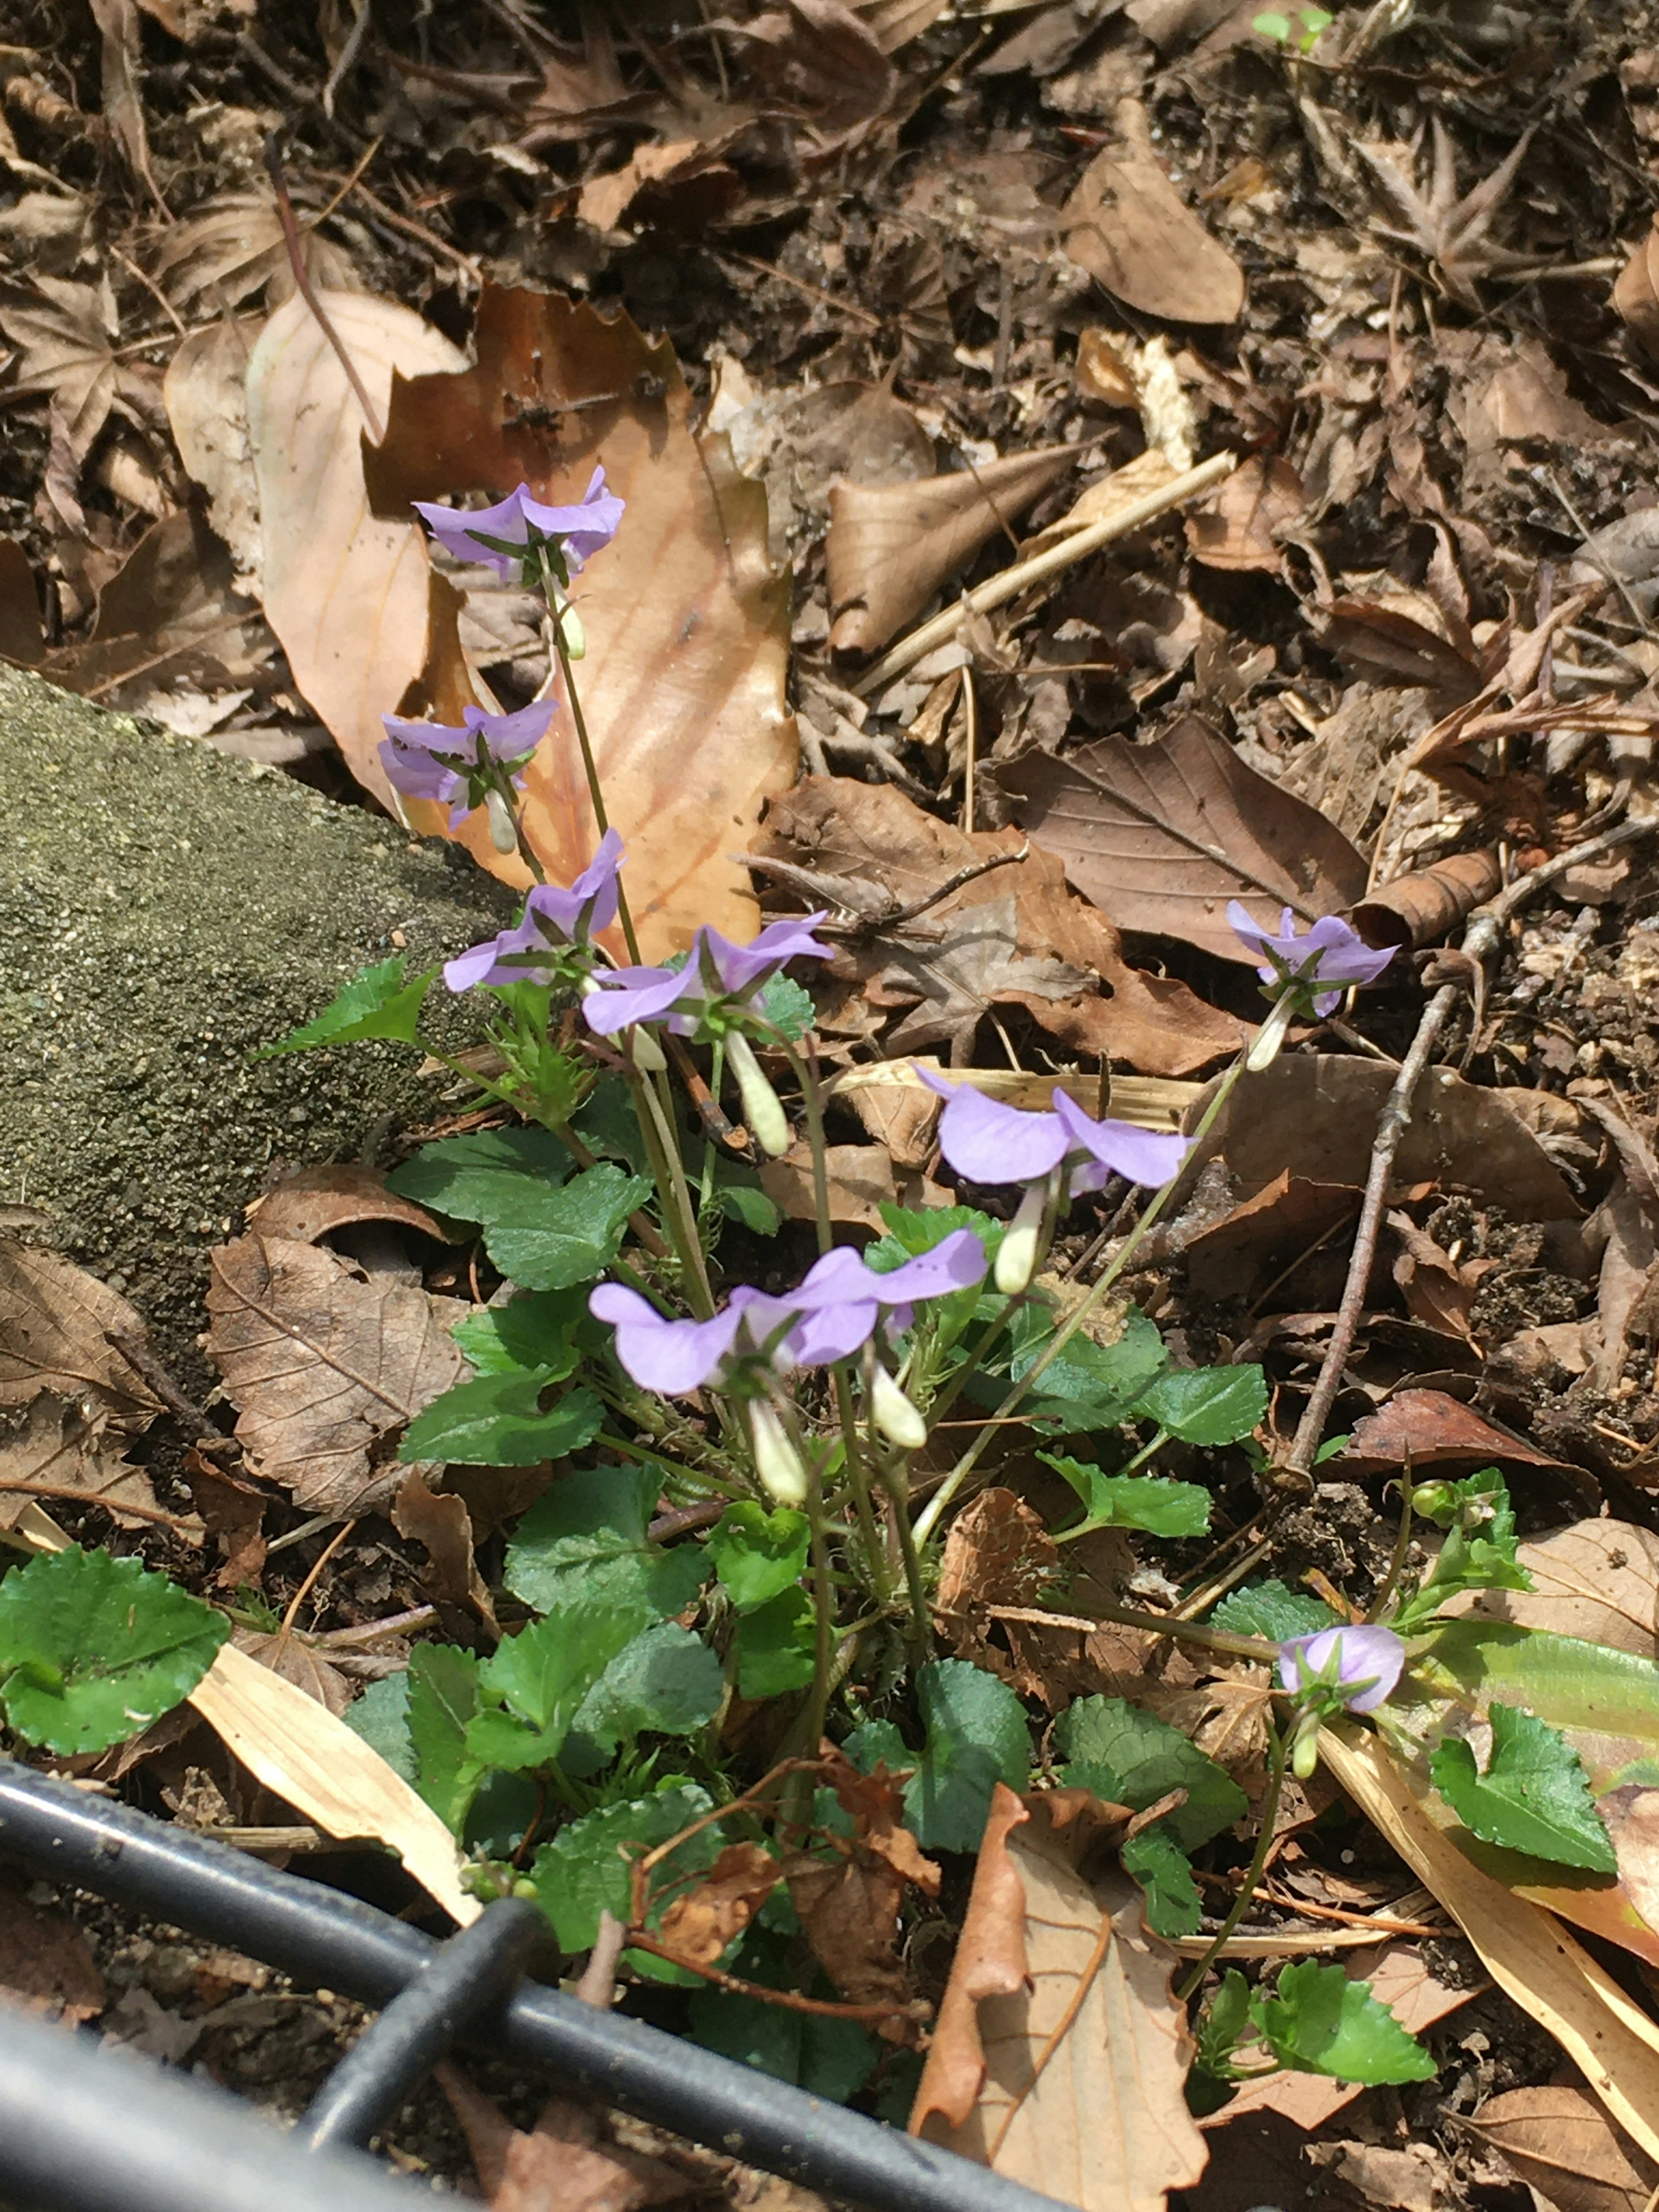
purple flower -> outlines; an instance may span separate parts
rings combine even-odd
[[[1279,988],[1294,981],[1314,989],[1313,1006],[1317,1015],[1326,1017],[1338,1006],[1342,989],[1374,982],[1393,958],[1395,947],[1369,948],[1348,923],[1334,915],[1316,920],[1304,936],[1297,936],[1291,908],[1284,907],[1277,935],[1254,921],[1246,908],[1236,899],[1229,902],[1226,917],[1236,933],[1251,950],[1267,956],[1258,972],[1264,983]]]
[[[589,865],[567,889],[551,884],[538,885],[528,894],[521,924],[447,962],[444,972],[448,988],[456,993],[483,984],[497,987],[525,980],[547,983],[562,965],[562,957],[572,947],[585,947],[615,921],[618,907],[618,878],[624,846],[617,831],[608,830]]]
[[[1067,1191],[1098,1190],[1113,1171],[1139,1185],[1157,1188],[1176,1173],[1189,1146],[1182,1137],[1147,1132],[1124,1121],[1091,1120],[1058,1085],[1052,1091],[1053,1111],[1021,1110],[987,1097],[969,1086],[952,1085],[925,1067],[916,1069],[927,1085],[947,1101],[939,1130],[941,1152],[952,1169],[972,1182],[990,1184],[1038,1182],[1066,1161]]]
[[[496,506],[466,513],[434,503],[413,502],[444,549],[459,560],[488,563],[507,580],[517,580],[528,567],[533,574],[538,547],[548,544],[561,557],[567,575],[579,572],[589,558],[612,541],[620,525],[626,502],[606,490],[604,468],[597,466],[580,502],[552,507],[536,501],[523,483]]]
[[[449,829],[455,830],[471,809],[483,803],[497,767],[514,768],[526,761],[548,731],[554,710],[551,700],[537,702],[509,714],[493,714],[477,706],[465,707],[461,727],[381,716],[388,735],[380,746],[380,757],[391,784],[405,795],[452,805]]]
[[[757,1301],[768,1304],[758,1291],[737,1291],[725,1310],[706,1322],[665,1319],[641,1295],[617,1283],[599,1285],[590,1295],[589,1310],[599,1319],[612,1322],[617,1355],[625,1371],[641,1386],[669,1396],[684,1395],[702,1387],[722,1367],[744,1326],[745,1315]],[[769,1332],[766,1316],[756,1313],[751,1322],[763,1334],[750,1339],[750,1349],[756,1349]]]
[[[583,1000],[586,1019],[596,1034],[611,1035],[635,1024],[665,1019],[674,1034],[691,1034],[702,1025],[714,1034],[733,1023],[767,981],[793,957],[831,958],[834,950],[812,937],[811,929],[826,917],[821,913],[770,923],[747,945],[738,945],[708,926],[697,931],[687,963],[678,971],[664,967],[623,968],[612,972],[603,986]]]
[[[1364,1714],[1376,1710],[1392,1694],[1404,1666],[1406,1647],[1401,1637],[1383,1626],[1337,1626],[1286,1641],[1279,1648],[1278,1670],[1281,1688],[1292,1694],[1322,1687],[1350,1711]]]

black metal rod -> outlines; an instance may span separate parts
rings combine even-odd
[[[0,2191],[16,2212],[417,2212],[416,2193],[362,2154],[349,2151],[308,2152],[233,2096],[129,2053],[104,2051],[90,2039],[0,2006]]]
[[[605,2103],[818,2191],[880,2212],[1054,2212],[1056,2202],[940,2148],[644,2024],[535,1984],[521,1984],[500,2015],[501,2042],[515,2058],[539,2065]],[[424,1969],[435,1946],[416,1930],[359,1902],[8,1760],[0,1759],[0,1849],[46,1877],[80,1886],[371,2005],[382,2006]]]
[[[295,2138],[313,2149],[342,2143],[366,2148],[380,2126],[465,2033],[477,2029],[515,1986],[546,1923],[536,1905],[505,1898],[489,1905],[478,1919],[434,1948],[428,1965],[389,2002],[337,2065],[295,2129]]]

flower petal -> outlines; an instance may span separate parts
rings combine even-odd
[[[988,1097],[969,1085],[951,1085],[924,1067],[916,1070],[927,1085],[948,1101],[939,1123],[939,1138],[942,1156],[957,1173],[973,1182],[989,1185],[1035,1181],[1057,1166],[1068,1148],[1067,1133],[1053,1113],[1020,1109]]]

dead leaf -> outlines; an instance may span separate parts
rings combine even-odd
[[[1257,918],[1276,927],[1284,904],[1308,920],[1346,909],[1365,889],[1366,863],[1354,847],[1316,811],[1248,767],[1236,750],[1196,718],[1186,717],[1155,744],[1137,744],[1115,736],[1070,750],[1060,757],[1035,752],[998,770],[998,781],[1014,800],[1022,825],[1064,862],[1068,879],[1120,927],[1173,936],[1241,964],[1255,962],[1225,920],[1227,901],[1240,897]]]
[[[97,287],[36,272],[30,294],[13,294],[0,308],[0,330],[22,350],[9,390],[16,396],[35,393],[51,396],[63,425],[70,454],[78,469],[101,431],[117,397],[130,381],[115,358],[118,322],[113,295],[106,280]]]
[[[824,1165],[831,1221],[886,1233],[880,1206],[903,1203],[891,1157],[882,1145],[841,1145],[825,1147]],[[763,1161],[758,1172],[761,1188],[787,1219],[810,1220],[817,1217],[811,1148],[800,1141],[781,1157]]]
[[[426,650],[428,560],[423,536],[415,517],[384,520],[369,513],[361,447],[368,424],[339,360],[297,292],[268,319],[248,365],[246,389],[249,436],[258,489],[263,555],[258,588],[267,619],[284,647],[300,692],[337,742],[352,774],[393,813],[397,811],[379,758],[383,712],[397,710],[422,668]],[[458,349],[413,311],[391,301],[334,290],[320,296],[376,408],[385,410],[394,374],[457,373],[464,364]]]
[[[388,1189],[381,1171],[355,1163],[337,1162],[289,1172],[266,1195],[249,1206],[246,1215],[263,1237],[277,1237],[295,1243],[316,1243],[343,1227],[367,1222],[396,1223],[442,1243],[445,1239],[436,1220],[424,1209]]]
[[[1413,1389],[1396,1391],[1379,1412],[1358,1420],[1335,1464],[1343,1473],[1364,1474],[1390,1471],[1401,1466],[1408,1452],[1415,1469],[1470,1467],[1492,1463],[1565,1471],[1583,1483],[1582,1471],[1538,1450],[1522,1438],[1494,1424],[1442,1390]]]
[[[142,1317],[127,1301],[84,1270],[54,1253],[0,1237],[0,1407],[21,1407],[43,1391],[70,1401],[90,1395],[118,1429],[141,1429],[162,1410],[161,1402],[108,1339],[112,1334],[144,1346],[149,1339]]]
[[[923,1855],[914,1835],[901,1820],[902,1793],[881,1760],[866,1775],[858,1770],[838,1747],[826,1739],[821,1745],[820,1772],[824,1782],[833,1790],[842,1808],[852,1820],[858,1844],[885,1860],[897,1874],[930,1899],[938,1897],[941,1879],[939,1865]]]
[[[1659,2165],[1612,2125],[1595,2100],[1577,2087],[1564,2085],[1527,2087],[1493,2096],[1462,2123],[1486,2148],[1497,2153],[1519,2179],[1561,2212],[1645,2212],[1659,2179]]]
[[[434,2071],[467,2137],[482,2189],[493,2212],[640,2212],[643,2206],[670,2202],[689,2192],[688,2179],[664,2162],[602,2140],[599,2115],[560,2096],[550,2099],[529,2132],[513,2128],[494,2101],[471,2085],[452,2061],[445,2060]]]
[[[14,1875],[0,1875],[0,2002],[19,2005],[77,2026],[103,2012],[106,1999],[102,1978],[82,1931],[70,1918],[30,1904],[25,1883]]]
[[[1427,184],[1420,189],[1406,164],[1414,160],[1421,137],[1396,161],[1390,153],[1355,140],[1354,149],[1364,161],[1396,222],[1393,225],[1372,223],[1378,236],[1416,248],[1431,263],[1450,295],[1478,312],[1481,305],[1476,283],[1483,276],[1528,260],[1493,243],[1489,230],[1534,135],[1528,128],[1500,166],[1464,196],[1458,193],[1455,155],[1450,136],[1438,114],[1431,118],[1431,149]]]
[[[252,459],[247,411],[247,370],[260,325],[256,319],[224,319],[184,338],[174,352],[163,379],[163,400],[181,460],[190,477],[207,491],[212,526],[229,550],[240,576],[258,577],[263,564],[257,478]]]
[[[1431,867],[1399,877],[1358,903],[1352,910],[1352,925],[1368,945],[1424,946],[1439,942],[1477,907],[1496,895],[1503,884],[1497,852],[1484,851],[1453,855]]]
[[[1065,514],[1021,544],[1022,556],[1042,551],[1081,531],[1108,520],[1141,500],[1163,489],[1179,472],[1162,452],[1150,449],[1088,485]]]
[[[988,1638],[988,1607],[1038,1607],[1058,1572],[1060,1554],[1038,1515],[1012,1491],[994,1486],[983,1491],[951,1520],[946,1536],[935,1601],[938,1619],[956,1654],[1011,1682],[1022,1695],[1041,1698],[1049,1704],[1048,1676],[1030,1657],[1042,1632],[1026,1638],[1011,1624],[1006,1630],[1014,1658]]]
[[[704,922],[742,940],[755,933],[756,908],[730,855],[746,843],[765,796],[792,781],[799,762],[794,727],[783,697],[788,640],[788,583],[769,564],[763,494],[733,466],[724,438],[693,435],[690,398],[667,342],[649,346],[631,322],[556,296],[485,289],[475,331],[476,367],[398,384],[385,447],[367,456],[377,512],[405,513],[412,497],[449,497],[476,485],[499,498],[525,480],[538,499],[580,498],[597,460],[628,508],[617,542],[579,578],[574,595],[588,641],[578,681],[609,813],[627,840],[629,902],[647,960],[683,949]],[[590,859],[597,837],[574,731],[563,708],[528,770],[522,821],[551,878],[568,882]],[[427,703],[455,721],[468,682],[444,615],[437,577]],[[463,828],[461,840],[487,867],[517,885],[531,880],[518,860],[495,854],[481,811]],[[416,805],[410,817],[439,834],[442,811]]]
[[[237,1649],[319,1704],[335,1717],[342,1717],[353,1700],[354,1691],[344,1674],[332,1666],[312,1644],[291,1632],[256,1631],[240,1628],[233,1630],[233,1640]]]
[[[1218,489],[1211,505],[1187,517],[1185,526],[1188,546],[1198,562],[1218,569],[1279,574],[1283,568],[1283,555],[1275,533],[1301,520],[1306,504],[1300,477],[1282,456],[1248,456]]]
[[[1196,2182],[1208,2151],[1186,2107],[1183,2087],[1193,2051],[1184,2010],[1170,1990],[1175,1955],[1144,1930],[1139,1893],[1125,1876],[1091,1887],[1074,1870],[1067,1842],[999,1784],[955,1966],[911,2118],[911,2130],[994,2167],[1000,2174],[1088,2212],[1162,2212],[1166,2192]]]
[[[185,308],[198,300],[214,308],[234,307],[261,289],[273,310],[294,295],[295,286],[280,216],[270,191],[232,192],[209,198],[162,232],[151,258],[151,270],[176,305]],[[319,292],[350,291],[358,286],[350,257],[309,223],[301,223],[301,258],[313,288]]]
[[[623,167],[590,179],[580,189],[576,204],[577,218],[604,232],[614,229],[641,190],[653,184],[683,184],[713,166],[714,158],[702,139],[693,138],[638,146]]]
[[[1116,119],[1123,143],[1100,153],[1085,172],[1066,207],[1065,252],[1113,295],[1139,312],[1171,321],[1206,325],[1233,323],[1243,312],[1246,289],[1243,270],[1183,201],[1153,150],[1145,108],[1138,100],[1120,102]]]
[[[216,1538],[223,1559],[215,1578],[218,1588],[234,1591],[246,1584],[258,1586],[267,1552],[263,1524],[267,1499],[262,1492],[216,1464],[202,1452],[192,1448],[185,1454],[185,1468],[191,1481],[192,1499],[206,1530]]]
[[[659,1931],[662,1942],[681,1958],[709,1966],[715,1965],[731,1942],[746,1929],[785,1875],[781,1862],[760,1844],[739,1842],[723,1846],[706,1874],[690,1889],[675,1897],[662,1913]]]
[[[1489,1590],[1464,1593],[1443,1609],[1450,1615],[1512,1622],[1626,1651],[1651,1661],[1659,1645],[1659,1535],[1620,1520],[1583,1520],[1540,1540],[1522,1543],[1516,1554],[1534,1581],[1532,1592]]]
[[[462,1379],[466,1367],[445,1325],[447,1303],[383,1275],[369,1275],[337,1253],[253,1232],[214,1251],[207,1305],[210,1319],[209,1349],[221,1368],[228,1396],[240,1407],[236,1431],[253,1473],[289,1490],[303,1510],[345,1518],[387,1504],[404,1471],[389,1462],[394,1433],[434,1397]]]
[[[164,216],[169,212],[152,169],[140,87],[143,65],[138,10],[134,0],[91,0],[92,13],[101,35],[101,92],[103,115],[132,171],[146,186]]]
[[[842,483],[832,490],[826,553],[832,646],[837,651],[873,652],[884,645],[925,608],[931,597],[998,532],[1006,530],[1046,489],[1077,462],[1077,447],[1063,446],[1011,455],[961,472],[899,483]]]
[[[411,1468],[403,1477],[392,1516],[398,1532],[424,1545],[428,1555],[430,1588],[439,1601],[471,1607],[492,1634],[500,1634],[490,1592],[477,1565],[471,1517],[462,1498],[450,1492],[435,1492],[429,1489],[417,1468]]]
[[[890,2006],[890,2016],[874,2024],[884,2039],[895,2043],[909,2040],[914,2033],[911,1983],[898,1949],[898,1916],[904,1892],[904,1881],[886,1859],[854,1851],[831,1858],[800,1850],[788,1854],[784,1863],[790,1897],[811,1951],[848,2003]]]
[[[1213,1218],[1207,1216],[1190,1230],[1178,1224],[1189,1284],[1204,1298],[1243,1298],[1247,1304],[1271,1284],[1277,1284],[1301,1255],[1313,1259],[1316,1248],[1346,1222],[1357,1219],[1363,1194],[1358,1187],[1293,1176],[1287,1169],[1262,1188]],[[1297,1292],[1299,1298],[1304,1281],[1297,1269]],[[1338,1263],[1346,1265],[1339,1247]]]
[[[1650,359],[1659,359],[1659,217],[1656,217],[1653,226],[1635,248],[1627,264],[1615,281],[1612,295],[1613,307]]]
[[[0,1529],[14,1529],[27,1512],[32,1498],[46,1498],[61,1504],[64,1493],[108,1510],[119,1526],[140,1529],[164,1518],[147,1474],[125,1459],[121,1441],[109,1433],[108,1416],[100,1412],[89,1417],[82,1407],[43,1390],[30,1401],[17,1424],[0,1426]],[[174,1531],[191,1541],[191,1524],[179,1518]],[[137,1515],[121,1511],[123,1501],[141,1509]],[[200,1541],[200,1524],[195,1525],[193,1540]]]
[[[897,79],[872,27],[840,0],[782,0],[782,7],[727,27],[729,33],[746,42],[751,66],[759,63],[771,94],[831,131],[848,131],[883,112],[891,97]]]

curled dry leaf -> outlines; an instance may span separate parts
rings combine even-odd
[[[1521,2181],[1561,2212],[1645,2212],[1659,2179],[1659,2165],[1612,2124],[1593,2098],[1573,2086],[1523,2087],[1492,2097],[1463,2123],[1485,2147],[1497,2153]]]
[[[1208,506],[1187,518],[1185,527],[1188,545],[1196,561],[1218,569],[1279,574],[1284,565],[1277,532],[1299,520],[1306,508],[1302,483],[1295,469],[1280,456],[1249,456],[1223,483]]]
[[[295,1243],[315,1243],[340,1228],[367,1222],[397,1223],[441,1242],[444,1234],[427,1210],[388,1189],[380,1171],[356,1163],[332,1163],[292,1172],[247,1209],[249,1218],[264,1237],[277,1237]]]
[[[738,1842],[722,1847],[707,1873],[689,1890],[674,1899],[664,1911],[659,1929],[662,1942],[679,1957],[707,1966],[716,1964],[730,1943],[747,1928],[785,1875],[781,1861],[758,1843]]]
[[[431,1592],[440,1601],[470,1607],[494,1636],[500,1633],[489,1590],[477,1566],[473,1524],[463,1498],[450,1492],[434,1492],[416,1468],[410,1468],[402,1480],[392,1516],[398,1532],[424,1545],[428,1554]]]
[[[1183,2088],[1193,2051],[1185,2013],[1170,1989],[1175,1954],[1145,1932],[1138,1892],[1125,1876],[1091,1887],[1075,1872],[1068,1838],[1051,1827],[1046,1808],[1029,1814],[1003,1785],[998,1784],[957,1958],[911,2118],[910,2129],[1084,2212],[1162,2212],[1167,2191],[1197,2182],[1208,2151],[1187,2108]]]
[[[869,1145],[830,1145],[824,1149],[824,1164],[830,1220],[884,1233],[886,1225],[880,1210],[884,1204],[948,1204],[946,1193],[914,1171],[903,1176],[896,1173],[896,1159],[882,1143]],[[760,1187],[787,1219],[811,1220],[816,1218],[815,1180],[811,1146],[799,1141],[781,1157],[763,1161],[759,1170]]]
[[[379,759],[383,712],[397,710],[422,669],[427,639],[428,562],[422,532],[406,508],[394,520],[371,514],[364,484],[362,439],[373,432],[339,360],[303,299],[297,293],[270,317],[253,351],[246,379],[249,435],[257,483],[263,554],[259,587],[266,617],[284,647],[300,692],[333,735],[353,775],[395,814],[396,805]],[[375,408],[385,410],[393,374],[454,373],[464,365],[459,350],[413,311],[393,301],[335,290],[320,296]]]
[[[832,490],[826,559],[833,647],[841,651],[876,651],[893,638],[994,534],[1009,527],[1078,459],[1076,447],[1061,446],[1007,456],[981,466],[921,481],[883,484],[842,483]]]
[[[664,2162],[604,2141],[599,2114],[559,2096],[549,2100],[531,2131],[513,2128],[494,2100],[475,2087],[453,2062],[446,2060],[434,2071],[467,2137],[481,2188],[493,2212],[637,2212],[646,2205],[669,2202],[687,2193],[687,2179]]]
[[[741,939],[755,933],[756,909],[732,854],[746,845],[765,796],[793,781],[799,749],[783,692],[788,645],[788,586],[768,556],[764,493],[734,468],[725,438],[693,434],[690,398],[668,343],[648,344],[631,322],[553,295],[486,289],[478,307],[474,365],[398,382],[384,446],[365,456],[377,513],[406,515],[411,498],[448,499],[477,488],[499,499],[524,481],[542,501],[579,500],[597,461],[628,507],[617,541],[578,578],[574,594],[587,640],[577,680],[610,817],[627,840],[629,903],[647,960],[683,949],[705,921]],[[523,830],[552,880],[568,883],[591,857],[598,836],[568,707],[563,702],[526,777]],[[419,699],[404,706],[453,722],[473,690],[454,631],[455,589],[434,577],[432,642]],[[460,841],[502,879],[526,887],[531,878],[517,857],[495,854],[481,810],[463,826]],[[442,809],[411,802],[410,817],[432,834],[446,834]]]
[[[207,1304],[210,1320],[209,1350],[221,1368],[228,1396],[240,1407],[236,1430],[252,1472],[289,1490],[302,1510],[345,1518],[388,1503],[401,1470],[388,1465],[394,1434],[431,1400],[462,1379],[466,1367],[444,1323],[459,1307],[382,1275],[370,1275],[331,1250],[254,1232],[215,1250]]]
[[[1153,150],[1145,109],[1139,100],[1123,100],[1116,118],[1123,143],[1103,151],[1085,172],[1066,207],[1065,252],[1110,293],[1139,312],[1172,321],[1207,325],[1232,323],[1243,310],[1246,282],[1239,264],[1183,201]]]
[[[336,1717],[342,1717],[350,1704],[355,1694],[345,1676],[307,1642],[285,1630],[270,1632],[239,1628],[233,1631],[233,1641],[239,1650],[309,1697]]]
[[[1659,216],[1639,242],[1614,283],[1612,298],[1614,308],[1650,359],[1659,360]]]
[[[843,1855],[827,1858],[805,1851],[791,1852],[784,1863],[792,1901],[810,1947],[846,2002],[891,2008],[889,2016],[874,2024],[884,2040],[908,2041],[913,2034],[911,1984],[898,1948],[898,1916],[904,1889],[903,1880],[886,1859],[850,1850]]]
[[[1151,448],[1088,486],[1065,514],[1023,544],[1022,555],[1036,554],[1092,526],[1108,520],[1140,500],[1162,490],[1179,473],[1163,453]]]
[[[1422,946],[1438,942],[1473,910],[1498,892],[1503,883],[1498,854],[1486,851],[1454,855],[1431,867],[1396,878],[1355,905],[1351,915],[1354,927],[1368,945]]]
[[[1256,964],[1225,919],[1226,902],[1239,897],[1258,919],[1277,927],[1283,905],[1308,919],[1343,910],[1365,890],[1366,862],[1347,839],[1314,809],[1248,767],[1235,749],[1195,717],[1187,717],[1155,744],[1143,745],[1109,737],[1057,757],[1036,751],[999,770],[999,781],[1014,801],[1021,824],[1064,862],[1068,880],[1120,927],[1177,937],[1229,960]]]

